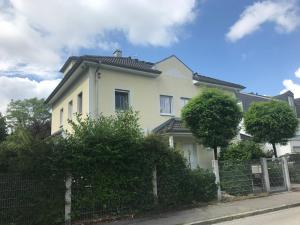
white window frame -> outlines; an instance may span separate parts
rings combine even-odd
[[[81,91],[77,96],[77,112],[78,114],[82,114],[83,108],[83,95]]]
[[[73,114],[73,100],[71,100],[70,102],[69,100],[68,107],[68,120],[71,120],[72,122]]]
[[[160,107],[159,106],[160,110],[160,115],[167,116],[173,116],[174,109],[173,106],[173,96],[167,95],[160,95],[159,101]],[[170,113],[161,112],[161,99],[162,97],[166,97],[170,98]]]
[[[127,93],[128,97],[128,109],[124,109],[127,110],[129,109],[131,105],[130,92],[129,90],[117,89],[115,89],[114,92],[114,108],[116,112],[119,111],[125,111],[122,109],[117,109],[116,106],[116,100],[115,102],[116,98],[116,93],[118,92],[123,93]]]
[[[183,108],[191,99],[192,98],[185,97],[181,97],[180,100],[181,104],[181,108]],[[186,103],[184,102],[187,101]]]
[[[62,107],[59,112],[60,126],[61,129],[63,126],[64,113],[64,109]]]

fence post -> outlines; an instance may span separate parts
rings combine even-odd
[[[154,204],[157,205],[158,203],[158,196],[157,181],[157,170],[156,165],[153,170],[152,181],[153,194],[154,198]]]
[[[212,160],[213,167],[213,171],[215,175],[215,182],[217,186],[217,197],[219,201],[223,198],[222,197],[220,183],[219,169],[218,160]]]
[[[288,162],[286,157],[282,157],[282,164],[283,170],[283,174],[285,185],[287,189],[287,191],[290,191],[291,189],[291,185],[289,173]]]
[[[261,162],[262,170],[263,178],[265,179],[263,179],[266,191],[267,192],[269,193],[270,191],[270,182],[269,178],[268,167],[266,158],[261,158]]]
[[[66,174],[65,189],[66,187],[65,196],[65,225],[71,225],[71,191],[72,181],[72,177],[70,173],[68,173]]]

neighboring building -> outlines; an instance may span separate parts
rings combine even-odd
[[[250,93],[243,93],[239,92],[237,93],[237,97],[241,106],[241,107],[244,112],[248,110],[250,106],[253,102],[267,102],[273,100],[279,100],[287,102],[289,105],[293,110],[299,119],[300,117],[300,99],[294,99],[294,94],[290,91],[288,91],[284,93],[283,94],[271,97],[272,96],[264,96],[256,94]],[[288,143],[285,145],[277,145],[277,150],[278,156],[283,156],[281,155],[296,153],[300,153],[300,128],[296,133],[294,138],[290,139]],[[238,136],[238,139],[242,140],[251,139],[251,138],[246,132],[242,124],[241,123],[241,128],[240,132]],[[265,144],[264,147],[265,151],[267,151],[272,150],[272,146],[269,144]]]
[[[207,86],[219,88],[233,94],[234,95],[245,87],[241,85],[204,76],[194,72],[179,59],[173,55],[156,63],[152,63],[143,61],[129,57],[122,57],[121,51],[116,51],[113,56],[90,56],[70,57],[60,70],[64,75],[63,79],[51,94],[46,101],[52,106],[52,118],[51,133],[55,134],[70,128],[68,121],[74,119],[74,113],[80,113],[94,117],[101,113],[104,115],[111,115],[120,110],[125,110],[130,107],[139,112],[141,126],[145,133],[155,132],[169,137],[169,142],[171,146],[178,147],[183,150],[183,154],[192,168],[199,166],[203,168],[210,168],[214,152],[197,144],[190,131],[182,126],[179,119],[182,107],[187,103],[189,99],[200,93],[203,88]]]

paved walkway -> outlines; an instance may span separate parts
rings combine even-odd
[[[296,208],[292,208],[278,211],[250,217],[244,218],[222,223],[218,223],[218,225],[254,225],[252,224],[261,225],[299,225],[300,217],[300,207],[294,207]]]
[[[286,192],[282,193],[275,194],[265,197],[256,198],[244,200],[230,202],[224,203],[219,203],[202,207],[196,208],[180,211],[168,213],[163,214],[158,216],[154,216],[150,218],[138,219],[123,221],[109,223],[109,225],[173,225],[177,225],[192,224],[198,221],[203,221],[226,216],[230,216],[236,214],[241,214],[258,210],[270,209],[273,208],[280,207],[285,205],[300,204],[300,192]]]

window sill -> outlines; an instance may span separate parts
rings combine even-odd
[[[160,116],[164,116],[175,117],[175,115],[171,114],[164,113],[160,113]]]

